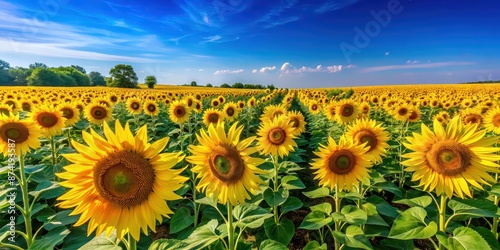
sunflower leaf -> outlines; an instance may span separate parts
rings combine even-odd
[[[281,214],[284,214],[288,212],[296,210],[302,207],[303,205],[302,201],[298,198],[293,196],[290,196],[287,200],[286,202],[281,205],[280,210]]]
[[[394,183],[386,181],[387,182],[382,182],[374,184],[373,186],[374,188],[378,188],[391,193],[395,194],[396,196],[400,197],[402,196],[402,192],[401,191]]]
[[[305,250],[327,250],[327,245],[328,244],[324,243],[321,245],[315,240],[311,241],[302,249]]]
[[[177,209],[171,219],[170,226],[170,233],[174,234],[190,226],[190,225],[194,223],[194,217],[190,214],[190,210],[189,209],[185,207],[180,207],[182,208]]]
[[[440,231],[437,235],[438,241],[448,249],[460,250],[473,249],[491,250],[492,249],[487,242],[478,232],[471,228],[463,227],[458,227],[453,232],[453,236],[449,237]]]
[[[328,215],[332,213],[332,205],[330,203],[326,202],[316,205],[310,207],[311,211],[319,211],[324,213]]]
[[[42,249],[54,249],[56,245],[60,244],[63,240],[70,232],[66,227],[59,227],[50,231],[41,238],[36,240],[33,245],[30,246],[29,250]]]
[[[233,215],[236,219],[235,225],[241,228],[247,227],[252,228],[257,228],[261,226],[267,218],[274,216],[265,209],[253,204],[241,204],[234,207],[233,211]]]
[[[304,192],[302,193],[309,198],[313,199],[317,198],[321,198],[330,196],[330,189],[329,189],[325,187],[321,187],[321,188],[316,189],[312,191]]]
[[[326,217],[325,213],[318,211],[313,211],[306,216],[299,227],[300,229],[313,230],[319,229],[332,222],[332,217]]]
[[[470,218],[491,217],[497,217],[497,209],[499,208],[492,203],[486,200],[482,199],[462,199],[456,198],[449,201],[448,206],[454,211],[453,220],[459,221],[466,220]]]
[[[289,195],[289,191],[286,189],[281,188],[277,191],[276,192],[268,188],[264,192],[264,198],[268,205],[272,207],[281,205],[282,204],[286,201]]]
[[[384,246],[384,249],[387,248],[391,250],[400,250],[415,249],[414,243],[413,240],[400,240],[387,238],[382,240],[381,239],[380,246]]]
[[[361,229],[357,226],[350,225],[346,230],[345,234],[339,231],[337,231],[333,232],[333,234],[334,238],[343,244],[347,246],[352,248],[361,249],[372,250],[373,248]]]
[[[73,211],[71,210],[66,210],[59,212],[54,215],[47,218],[49,222],[44,225],[44,229],[48,230],[49,231],[57,227],[63,226],[74,223],[78,220],[79,216],[72,216],[68,215]]]
[[[206,247],[210,245],[227,236],[227,232],[222,231],[218,230],[218,222],[215,218],[203,226],[197,227],[189,237],[183,241],[187,246],[182,249],[201,249]]]
[[[288,248],[284,245],[276,241],[269,239],[265,240],[260,244],[259,250],[287,250]]]
[[[305,187],[305,186],[303,182],[296,176],[292,175],[287,175],[282,178],[281,182],[284,188],[289,189],[287,190],[304,189]]]
[[[180,249],[184,249],[184,245],[182,241],[175,239],[159,239],[155,241],[149,246],[148,250],[156,250],[173,249],[171,250]]]
[[[264,226],[265,232],[269,239],[274,239],[282,244],[287,245],[289,244],[292,239],[295,232],[295,228],[293,223],[291,220],[287,219],[283,219],[277,223],[271,218],[270,218],[265,221]]]
[[[406,210],[399,215],[395,220],[389,234],[389,238],[404,240],[417,239],[426,239],[431,237],[435,235],[437,231],[437,224],[433,221],[427,224],[426,219],[427,212],[423,208],[419,207],[413,207]]]

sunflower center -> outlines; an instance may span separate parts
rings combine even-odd
[[[22,105],[22,109],[25,111],[31,111],[31,105],[28,103],[23,103]]]
[[[268,134],[268,139],[270,143],[276,145],[282,145],[286,138],[286,134],[284,130],[282,128],[278,127],[270,130]]]
[[[226,112],[228,116],[233,116],[234,114],[234,109],[230,107],[230,108],[227,109]]]
[[[368,152],[372,151],[377,145],[378,141],[376,136],[372,131],[368,130],[362,130],[356,134],[356,138],[360,145],[361,144],[367,143],[366,146],[370,148],[369,149]]]
[[[98,107],[93,107],[91,110],[91,116],[95,119],[96,119],[100,120],[105,118],[107,113],[105,109],[102,107],[96,106]]]
[[[492,120],[492,124],[496,127],[500,127],[500,114],[496,114],[493,118]]]
[[[212,123],[217,123],[219,118],[219,116],[217,114],[213,113],[214,114],[210,114],[208,117],[208,120]]]
[[[148,198],[149,194],[153,191],[154,177],[154,171],[148,160],[133,152],[125,151],[120,151],[111,154],[97,163],[94,169],[94,183],[99,194],[105,199],[121,207],[128,207],[137,205]]]
[[[452,140],[446,140],[444,141],[436,142],[427,153],[426,156],[428,162],[431,168],[437,172],[444,175],[451,176],[458,174],[464,171],[470,164],[471,160],[470,151],[467,147]]]
[[[139,109],[140,105],[137,103],[135,102],[131,104],[131,108],[135,110]]]
[[[293,117],[290,119],[291,124],[292,122],[292,127],[294,128],[298,128],[300,124],[299,120],[297,119],[299,118]]]
[[[331,156],[330,156],[328,164],[329,169],[333,172],[337,174],[346,174],[350,172],[354,168],[356,161],[355,157],[350,151],[343,149],[335,151]]]
[[[398,108],[398,113],[400,116],[404,116],[408,113],[408,109],[404,108],[400,108],[399,110]]]
[[[236,182],[242,178],[245,168],[245,164],[238,151],[233,146],[223,144],[216,147],[212,152],[210,156],[209,166],[212,173],[215,177],[227,184],[230,184]]]
[[[467,115],[464,119],[464,123],[467,124],[471,123],[476,124],[482,123],[481,122],[482,120],[480,115],[476,114],[471,114]]]
[[[273,119],[274,118],[280,115],[283,115],[283,112],[280,110],[276,110],[278,111],[274,111],[272,114]]]
[[[156,106],[152,104],[151,104],[147,106],[147,110],[151,112],[155,112],[156,110]]]
[[[184,108],[185,107],[180,106],[176,106],[174,110],[174,114],[179,118],[183,117],[184,116],[186,112]]]
[[[219,104],[219,102],[217,101],[213,101],[213,106],[218,106]]]
[[[318,105],[313,104],[312,106],[312,110],[315,111],[316,111],[318,107],[316,106]]]
[[[63,114],[63,117],[67,118],[65,119],[69,119],[73,118],[74,114],[73,110],[69,108],[65,108],[61,109],[61,110]]]
[[[1,126],[0,129],[0,135],[1,139],[5,142],[6,142],[10,141],[8,139],[14,140],[17,143],[22,143],[28,139],[29,135],[29,131],[27,127],[23,124],[21,123],[17,123],[13,122],[15,123],[7,123]]]
[[[111,99],[112,102],[117,102],[118,98],[116,96],[112,96]]]
[[[57,116],[55,114],[48,112],[44,112],[39,115],[38,114],[37,120],[40,125],[41,126],[45,128],[50,128],[57,124],[58,120]]]
[[[354,111],[354,107],[352,105],[348,104],[345,104],[341,106],[340,110],[340,114],[345,117],[348,117],[352,115]]]
[[[193,102],[193,100],[192,99],[188,99],[187,102],[187,104],[190,108],[192,106]]]

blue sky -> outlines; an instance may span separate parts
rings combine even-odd
[[[178,0],[169,1],[97,0],[78,1],[72,0],[42,0],[38,1],[0,0],[0,58],[15,66],[25,67],[34,62],[43,62],[49,66],[80,65],[89,71],[97,71],[106,76],[114,65],[121,63],[132,65],[142,82],[147,75],[155,75],[161,84],[185,84],[194,80],[201,84],[209,83],[216,85],[235,82],[269,84],[287,88],[429,83],[449,83],[500,79],[500,47],[499,16],[500,2],[496,0],[466,1],[424,0],[318,0],[306,1],[292,0],[270,1],[218,0],[200,1]]]

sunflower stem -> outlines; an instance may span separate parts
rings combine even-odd
[[[339,193],[338,184],[336,184],[335,187],[335,193],[334,197],[335,205],[335,212],[340,212],[340,200],[338,194]],[[340,222],[341,221],[335,220],[335,231],[340,231]],[[339,250],[340,248],[340,243],[336,238],[335,240],[335,250]],[[332,236],[333,238],[333,235]]]
[[[278,156],[276,155],[277,156],[272,156],[274,168],[274,177],[273,175],[274,180],[273,181],[274,187],[273,191],[276,192],[278,192],[278,175],[279,167]],[[278,206],[273,206],[274,220],[277,225],[279,222]]]
[[[405,173],[403,165],[401,164],[402,158],[402,149],[403,133],[403,129],[405,123],[406,123],[405,121],[401,123],[400,130],[399,140],[398,141],[399,145],[398,149],[399,161],[399,165],[401,170],[401,174],[399,182],[399,187],[403,187],[404,185],[405,178]]]
[[[447,198],[445,195],[441,194],[440,197],[439,216],[439,231],[446,233],[445,231],[446,229],[446,225],[445,221],[446,211]],[[445,249],[444,244],[443,246],[440,242],[439,246],[439,250],[443,250]]]
[[[499,221],[500,219],[498,218],[493,217],[493,224],[491,228],[491,231],[496,239],[498,239],[499,236],[498,231]],[[494,195],[494,205],[498,207],[499,203],[499,196]],[[499,174],[497,172],[495,175],[495,179],[497,182],[498,183]]]
[[[66,131],[67,139],[68,143],[68,147],[72,148],[71,142],[71,138],[70,129],[72,128],[68,128]]]
[[[228,225],[227,223],[228,231],[228,238],[229,250],[235,250],[235,244],[234,237],[235,235],[233,223],[232,208],[233,208],[232,204],[228,201],[227,203],[228,217]]]
[[[137,241],[132,237],[130,233],[128,233],[128,250],[137,250]]]
[[[56,165],[57,163],[57,158],[55,144],[55,138],[53,135],[50,140],[51,146],[52,161],[53,165]]]
[[[23,208],[24,212],[23,215],[25,223],[26,233],[26,240],[28,249],[32,244],[33,242],[32,226],[31,213],[29,198],[28,195],[28,181],[27,183],[24,167],[24,154],[21,153],[19,161],[20,165],[20,170],[19,168],[20,173],[21,183],[20,182],[23,201]]]

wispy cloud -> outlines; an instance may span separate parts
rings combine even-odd
[[[268,72],[276,70],[276,66],[271,66],[273,67],[265,67],[261,68],[259,72],[262,73]]]
[[[128,24],[123,20],[113,20],[113,21],[112,25],[116,27],[119,27],[129,29],[140,32],[144,32],[145,31],[139,28],[133,27]]]
[[[232,74],[243,73],[244,71],[243,69],[239,69],[237,70],[218,70],[214,72],[214,75],[228,74]]]
[[[452,66],[462,66],[475,64],[472,62],[440,62],[438,63],[434,63],[416,64],[394,65],[381,66],[364,68],[362,71],[365,72],[374,72],[391,70],[410,69],[411,69],[434,68]]]
[[[410,61],[412,60],[408,60],[407,59],[406,64],[415,64],[421,62],[416,60]]]
[[[341,9],[345,7],[353,4],[359,1],[360,0],[330,0],[326,2],[322,5],[322,6],[316,9],[315,8],[315,12],[320,14],[337,10]]]
[[[390,54],[390,52],[385,52],[385,56],[391,55]]]
[[[333,73],[342,71],[345,68],[349,68],[347,69],[354,67],[354,65],[348,65],[344,67],[343,65],[335,65],[323,67],[322,65],[318,65],[315,67],[309,67],[303,66],[299,68],[297,68],[293,67],[289,62],[285,62],[280,69],[281,72],[286,74],[289,73],[309,73],[324,72]]]
[[[256,20],[254,24],[263,24],[262,28],[270,28],[281,25],[291,22],[299,20],[299,17],[295,16],[283,17],[281,16],[288,10],[295,6],[298,2],[298,0],[282,0],[279,4],[263,15],[260,19]]]

